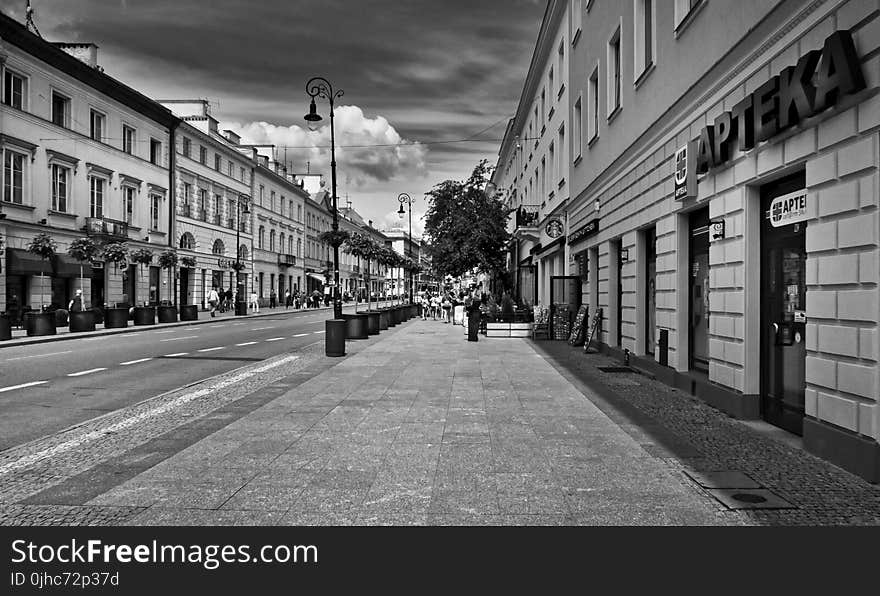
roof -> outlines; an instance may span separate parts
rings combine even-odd
[[[97,91],[133,109],[160,124],[170,128],[176,127],[180,121],[171,111],[141,93],[72,56],[52,43],[46,41],[28,31],[26,27],[0,11],[0,37],[4,43],[15,46]]]

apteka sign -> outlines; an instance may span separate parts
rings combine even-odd
[[[769,214],[770,222],[772,227],[779,227],[807,220],[810,216],[808,209],[808,194],[804,189],[775,198],[771,203],[769,209]]]
[[[697,177],[729,161],[734,141],[739,151],[749,151],[762,142],[837,104],[843,96],[860,92],[866,86],[850,30],[837,30],[825,40],[823,49],[809,51],[800,58],[795,66],[786,67],[780,74],[772,77],[726,112],[715,118],[714,123],[703,128],[699,137],[677,151],[675,157],[675,198],[680,200],[696,196]]]

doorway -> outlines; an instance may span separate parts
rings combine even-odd
[[[770,206],[773,199],[805,188],[805,173],[801,172],[762,187],[760,191],[761,207],[761,403],[762,417],[768,422],[798,435],[803,435],[803,418],[805,414],[806,308],[806,276],[805,221],[776,227],[771,224]]]
[[[180,285],[179,302],[180,306],[185,306],[189,305],[189,298],[190,270],[189,268],[181,268],[179,278]]]
[[[569,340],[573,321],[581,303],[581,285],[579,276],[550,276],[550,332],[551,338],[559,340]]]
[[[657,262],[656,239],[656,228],[652,228],[645,231],[645,252],[646,256],[645,267],[645,327],[644,332],[645,342],[644,349],[646,355],[654,356],[656,321],[656,278]]]
[[[709,209],[705,208],[691,214],[689,220],[689,317],[690,369],[708,374],[709,352]]]

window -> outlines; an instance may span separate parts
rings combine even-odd
[[[264,246],[265,230],[264,226],[260,226],[258,230],[258,248],[263,250]]]
[[[566,171],[565,160],[565,128],[563,124],[558,131],[558,140],[557,145],[559,153],[556,163],[557,170],[555,179],[557,184],[561,185],[565,178]]]
[[[27,156],[23,154],[8,150],[4,152],[3,201],[19,204],[23,203],[24,174]]]
[[[105,179],[93,176],[89,178],[90,186],[90,217],[97,218],[103,218],[103,208],[106,183]]]
[[[199,202],[198,206],[199,210],[199,216],[202,221],[207,221],[207,196],[208,192],[204,189],[199,189]]]
[[[191,189],[191,184],[187,183],[183,183],[184,191],[183,204],[185,208],[189,207],[190,203]]]
[[[543,124],[546,120],[546,94],[544,89],[542,89],[541,96],[541,101],[540,105],[541,109],[541,115],[542,131],[543,129]]]
[[[551,142],[549,146],[548,152],[548,156],[550,176],[550,184],[549,191],[551,194],[554,190],[554,184],[556,168],[555,142]]]
[[[269,250],[273,252],[275,251],[276,232],[275,230],[271,230],[269,234]]]
[[[160,212],[160,203],[162,199],[162,196],[157,194],[150,194],[150,201],[151,213],[150,224],[150,228],[154,230],[158,230],[160,226],[159,224]]]
[[[575,45],[578,41],[582,25],[583,0],[571,0],[572,28],[572,45]]]
[[[265,190],[263,185],[260,185],[259,190],[259,203],[261,207],[264,206],[264,190]]]
[[[182,141],[183,145],[182,151],[184,156],[191,157],[191,140],[184,136]]]
[[[548,86],[550,90],[551,94],[551,106],[554,99],[553,95],[554,83],[554,68],[555,67],[551,66],[549,71],[548,82]],[[551,110],[552,113],[552,107]]]
[[[573,139],[572,139],[574,150],[575,159],[581,156],[583,139],[582,132],[582,98],[579,96],[574,105],[572,118],[573,134]]]
[[[123,125],[123,139],[122,150],[126,153],[130,155],[134,153],[135,141],[135,129],[127,125]]]
[[[70,168],[56,164],[51,165],[52,187],[52,210],[66,213],[68,209],[69,198]]]
[[[228,162],[228,176],[233,177],[234,173],[234,166],[232,162],[230,162],[232,161]]]
[[[634,72],[637,81],[653,64],[654,60],[654,0],[634,0],[635,23],[634,36],[635,45],[634,50]]]
[[[301,213],[302,207],[303,206],[299,205],[297,207],[297,221],[301,221],[302,220]]]
[[[3,102],[7,105],[20,110],[25,110],[26,85],[26,81],[25,77],[13,71],[6,69],[4,73],[4,89]]]
[[[222,160],[220,155],[219,154],[215,154],[214,167],[215,170],[219,172],[221,169],[221,162]]]
[[[128,186],[122,186],[123,196],[123,205],[124,221],[129,224],[132,224],[133,220],[133,209],[135,200],[136,190],[134,187]]]
[[[269,209],[273,211],[275,211],[275,207],[276,205],[275,201],[276,197],[275,191],[271,191],[270,194],[270,202]]]
[[[195,250],[195,240],[193,234],[186,232],[182,234],[179,245],[180,249]]]
[[[161,142],[155,139],[151,139],[150,144],[150,162],[157,165],[161,165],[162,151],[162,147]]]
[[[236,202],[230,198],[227,203],[227,208],[228,228],[234,229],[235,225],[234,219],[236,215]]]
[[[90,137],[94,140],[99,141],[103,141],[105,134],[105,128],[106,116],[103,114],[95,110],[90,110]]]
[[[588,88],[589,92],[588,99],[588,142],[592,142],[598,135],[599,129],[599,100],[600,96],[599,83],[599,66],[597,64],[588,81]]]
[[[298,257],[301,257],[302,242],[301,238],[297,238],[296,245],[296,251],[295,255]]]
[[[223,242],[219,238],[213,244],[212,250],[212,254],[221,256],[225,254],[225,247]]]
[[[546,197],[547,193],[546,174],[546,159],[542,157],[541,161],[540,172],[540,182],[539,191],[541,192],[542,198]]]
[[[705,0],[675,0],[674,21],[675,30],[678,31],[681,26],[686,24],[692,14],[695,14],[695,10],[703,4]]]
[[[217,226],[221,224],[222,216],[222,198],[219,194],[215,194],[214,197],[213,207],[214,213],[214,222]]]
[[[204,165],[208,164],[207,163],[207,156],[208,152],[206,147],[201,146],[200,149],[200,163]]]
[[[69,127],[70,103],[70,98],[53,91],[52,96],[52,122],[57,125],[63,127]]]
[[[245,169],[246,168],[240,167],[240,179],[242,182],[246,182],[246,178]]]
[[[557,56],[559,79],[559,87],[558,91],[555,91],[551,83],[551,93],[561,94],[564,88],[565,75],[564,77],[565,69],[565,43],[563,38],[558,49]]]
[[[612,36],[608,44],[607,62],[608,94],[608,107],[607,114],[610,119],[620,107],[621,95],[621,48],[620,29],[618,28]]]

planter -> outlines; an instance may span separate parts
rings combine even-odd
[[[373,311],[367,311],[358,313],[363,315],[367,317],[367,331],[368,335],[375,335],[379,334],[380,330],[380,315],[381,313]]]
[[[325,321],[325,355],[331,357],[340,357],[346,355],[345,350],[346,329],[347,321],[340,319],[330,319]]]
[[[104,323],[105,329],[114,328],[124,328],[128,326],[129,312],[129,308],[113,308],[108,308],[104,311],[105,321]]]
[[[367,324],[367,316],[363,314],[343,314],[342,317],[346,322],[346,338],[355,340],[366,339],[368,338]]]
[[[69,314],[67,310],[63,309],[58,309],[54,311],[55,323],[56,327],[63,327],[68,325]]]
[[[389,327],[389,318],[390,320],[389,313],[385,310],[381,310],[378,312],[379,316],[379,330],[387,330]]]
[[[156,308],[157,319],[159,323],[170,323],[177,322],[177,308],[174,306],[160,306]]]
[[[80,332],[95,331],[95,317],[93,312],[89,311],[77,311],[69,313],[69,332]]]
[[[198,320],[198,305],[187,305],[181,307],[180,314],[180,321],[191,321]]]
[[[156,320],[156,307],[135,307],[133,314],[134,325],[139,326],[154,325]]]
[[[248,303],[245,301],[237,301],[235,304],[235,316],[243,316],[248,314]]]
[[[390,307],[385,310],[388,316],[388,328],[393,327],[398,324],[399,320],[397,316],[396,311],[393,307]]]
[[[0,341],[12,339],[11,322],[11,318],[7,315],[0,315]]]
[[[56,334],[55,313],[42,313],[30,312],[25,315],[25,325],[28,336],[43,336]]]
[[[92,307],[89,311],[93,313],[94,322],[96,325],[104,323],[104,311],[99,307]]]

